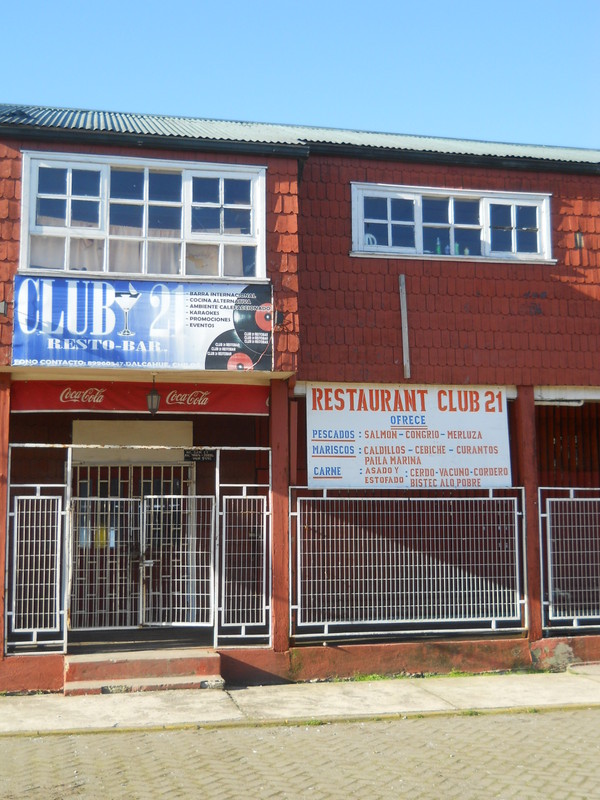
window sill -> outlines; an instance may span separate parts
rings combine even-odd
[[[198,283],[263,284],[270,283],[269,278],[256,276],[248,277],[239,276],[231,277],[214,275],[213,276],[163,275],[157,274],[153,275],[134,273],[95,272],[83,270],[43,269],[20,267],[16,273],[24,276],[29,275],[37,277],[61,277],[69,279],[78,278],[96,280],[102,279],[110,281],[124,280],[131,281],[144,281],[156,283]]]
[[[375,252],[355,251],[353,250],[349,252],[349,256],[355,258],[363,258],[385,260],[400,260],[437,261],[447,262],[478,263],[533,264],[545,264],[550,265],[558,263],[557,259],[549,258],[499,257],[493,256],[489,256],[430,254],[407,254],[392,252],[388,253],[380,252]]]

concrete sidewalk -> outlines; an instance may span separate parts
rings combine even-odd
[[[571,666],[565,673],[545,673],[387,679],[371,681],[348,681],[220,689],[163,691],[64,697],[57,694],[0,697],[0,736],[94,731],[205,727],[228,725],[255,725],[360,720],[399,716],[552,709],[600,706],[600,663]]]

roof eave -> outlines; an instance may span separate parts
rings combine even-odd
[[[127,146],[141,149],[182,150],[193,152],[235,153],[264,156],[275,156],[305,159],[311,154],[344,157],[437,164],[446,166],[451,165],[530,171],[579,174],[600,174],[600,163],[547,159],[524,155],[519,156],[446,152],[439,150],[389,148],[373,145],[320,142],[284,143],[170,136],[156,134],[90,130],[86,129],[64,129],[0,124],[0,137],[34,142],[87,143],[104,146]]]
[[[8,125],[0,125],[0,138],[8,138],[29,141],[51,141],[59,143],[90,143],[98,145],[117,145],[141,148],[238,153],[258,155],[272,155],[299,158],[308,157],[309,147],[304,144],[296,144],[257,142],[250,142],[235,140],[196,138],[120,132],[39,128],[32,128],[28,126]]]
[[[574,173],[579,174],[600,174],[600,164],[590,162],[562,161],[524,156],[513,156],[453,153],[431,150],[414,150],[398,148],[387,148],[365,145],[316,143],[310,143],[311,154],[336,155],[341,157],[364,158],[379,160],[400,160],[412,163],[427,163],[445,165],[456,165],[527,171]]]

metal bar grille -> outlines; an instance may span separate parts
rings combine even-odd
[[[12,632],[27,632],[58,631],[60,627],[60,581],[62,497],[18,496],[14,498],[13,543],[11,548],[13,555]]]
[[[519,546],[516,498],[406,498],[298,498],[297,555],[297,600],[299,625],[377,625],[395,623],[419,623],[426,626],[440,623],[520,621]]]
[[[225,496],[223,502],[222,572],[221,576],[222,594],[222,625],[265,625],[267,598],[267,539],[266,498],[259,496]]]
[[[144,500],[144,533],[142,563],[144,574],[144,623],[156,625],[211,625],[213,621],[213,553],[214,497],[150,496]]]
[[[600,498],[569,497],[565,498],[546,498],[547,524],[546,533],[547,541],[549,620],[554,621],[571,621],[574,627],[583,621],[600,623]]]
[[[70,626],[72,630],[135,627],[139,621],[139,598],[140,518],[139,500],[110,498],[75,498],[72,502],[72,572],[70,602]]]

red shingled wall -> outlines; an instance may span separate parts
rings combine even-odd
[[[17,269],[19,254],[21,182],[21,157],[19,147],[13,142],[0,143],[0,301],[5,300],[12,304],[13,294],[12,278]],[[7,317],[0,317],[0,364],[4,365],[10,362],[10,356],[12,333],[12,310]]]
[[[267,199],[266,216],[267,238],[267,275],[274,287],[275,307],[283,315],[274,333],[275,370],[294,372],[298,351],[298,197],[298,166],[295,159],[279,158],[267,158],[245,155],[187,153],[180,151],[153,150],[125,148],[103,148],[79,145],[66,146],[49,143],[43,146],[13,141],[0,142],[0,300],[7,299],[10,303],[8,320],[0,317],[0,365],[10,364],[12,328],[12,279],[18,267],[20,230],[21,166],[21,149],[33,149],[60,152],[94,153],[144,158],[187,160],[224,163],[255,164],[267,167]]]
[[[599,385],[600,361],[596,354],[600,323],[600,177],[509,170],[418,165],[312,156],[303,172],[301,189],[300,282],[301,358],[299,378],[307,380],[393,382],[404,381],[398,275],[406,274],[411,380],[422,383],[454,384]],[[446,259],[396,259],[351,257],[351,181],[451,188],[544,192],[551,193],[553,264],[459,262]],[[574,248],[574,231],[584,232],[585,250]]]

